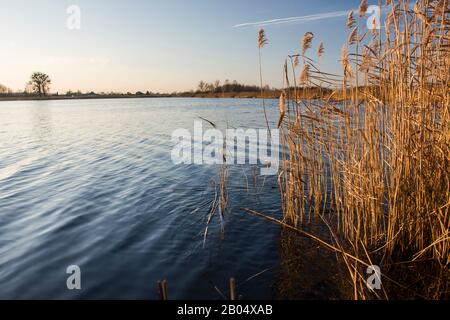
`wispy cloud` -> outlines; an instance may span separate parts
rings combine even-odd
[[[250,22],[238,24],[233,26],[233,28],[254,27],[258,27],[274,25],[282,24],[297,23],[301,23],[314,21],[339,17],[343,17],[348,15],[349,11],[335,11],[333,12],[321,13],[317,14],[302,16],[293,17],[276,19],[262,21],[256,22]]]

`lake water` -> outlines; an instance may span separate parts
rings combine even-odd
[[[268,299],[274,297],[275,271],[279,263],[279,227],[244,213],[240,208],[247,207],[276,216],[281,214],[277,177],[254,177],[252,166],[234,166],[229,169],[229,207],[226,213],[223,235],[219,216],[213,218],[205,244],[203,235],[209,210],[215,195],[215,184],[218,180],[218,166],[176,165],[171,162],[172,132],[179,128],[193,129],[194,121],[202,117],[215,122],[219,127],[263,128],[265,123],[259,100],[193,99],[113,99],[97,100],[0,102],[0,299],[157,299],[156,282],[167,278],[170,298],[207,299],[221,299],[228,294],[227,284],[230,277],[236,277],[239,294],[248,299]],[[66,268],[71,265],[79,265],[82,273],[82,291],[69,291],[66,286]],[[268,101],[269,117],[274,123],[277,119],[277,101]]]

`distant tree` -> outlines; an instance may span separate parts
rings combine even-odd
[[[219,91],[221,84],[220,80],[216,80],[214,83],[214,91],[217,92]]]
[[[210,83],[207,83],[205,86],[205,87],[204,91],[209,92],[213,92],[214,90],[214,84]]]
[[[203,80],[201,81],[200,81],[198,85],[198,89],[200,92],[204,92],[206,89],[206,84]]]
[[[46,74],[39,72],[34,72],[31,76],[29,83],[30,86],[32,86],[33,92],[37,93],[40,96],[44,96],[48,93],[51,82],[51,81],[50,77]]]
[[[144,95],[144,93],[140,91],[137,91],[135,94],[135,95],[140,96]]]
[[[1,84],[0,85],[0,94],[6,94],[11,92],[11,90],[5,86]]]
[[[226,79],[224,82],[223,86],[222,84],[222,92],[229,92],[230,87],[230,83],[229,79]]]

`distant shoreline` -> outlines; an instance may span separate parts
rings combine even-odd
[[[125,96],[127,95],[122,96],[100,95],[95,96],[50,96],[40,97],[34,96],[30,97],[24,96],[0,97],[0,101],[39,101],[62,100],[84,100],[105,99],[118,99],[137,98],[141,99],[142,98],[160,98],[171,97],[169,96]]]
[[[19,94],[0,95],[0,101],[25,101],[68,100],[81,100],[104,99],[120,99],[169,98],[194,98],[227,99],[261,99],[261,92],[254,92],[243,91],[241,92],[187,92],[167,94],[149,93],[151,94],[93,94],[55,95],[42,96]],[[297,94],[297,100],[310,99],[314,100],[323,99],[332,102],[340,102],[344,100],[346,96],[351,95],[351,90],[347,90],[347,95],[343,94],[343,90],[338,90],[334,91],[330,89],[322,88],[318,89],[312,88],[304,88],[296,92],[292,88],[289,96],[293,98]],[[282,90],[271,90],[264,92],[264,99],[279,99]],[[360,100],[365,100],[365,93],[377,90],[377,88],[359,87]]]
[[[137,99],[152,98],[220,98],[230,99],[232,98],[239,99],[256,99],[261,98],[260,93],[243,92],[237,93],[230,92],[228,93],[202,93],[188,94],[184,93],[178,94],[168,94],[146,95],[99,95],[101,94],[93,95],[75,95],[71,96],[65,95],[37,96],[0,96],[0,101],[37,101],[60,100],[82,100],[105,99],[128,99],[133,98]],[[270,99],[278,99],[279,95],[279,92],[275,93],[266,93],[263,98]]]

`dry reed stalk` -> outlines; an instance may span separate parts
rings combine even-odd
[[[261,96],[263,107],[264,115],[266,123],[266,125],[268,129],[270,135],[270,128],[266,110],[265,102],[264,89],[263,81],[262,66],[262,49],[268,42],[264,29],[261,28],[258,33],[258,42],[259,62],[259,70],[260,80]]]

